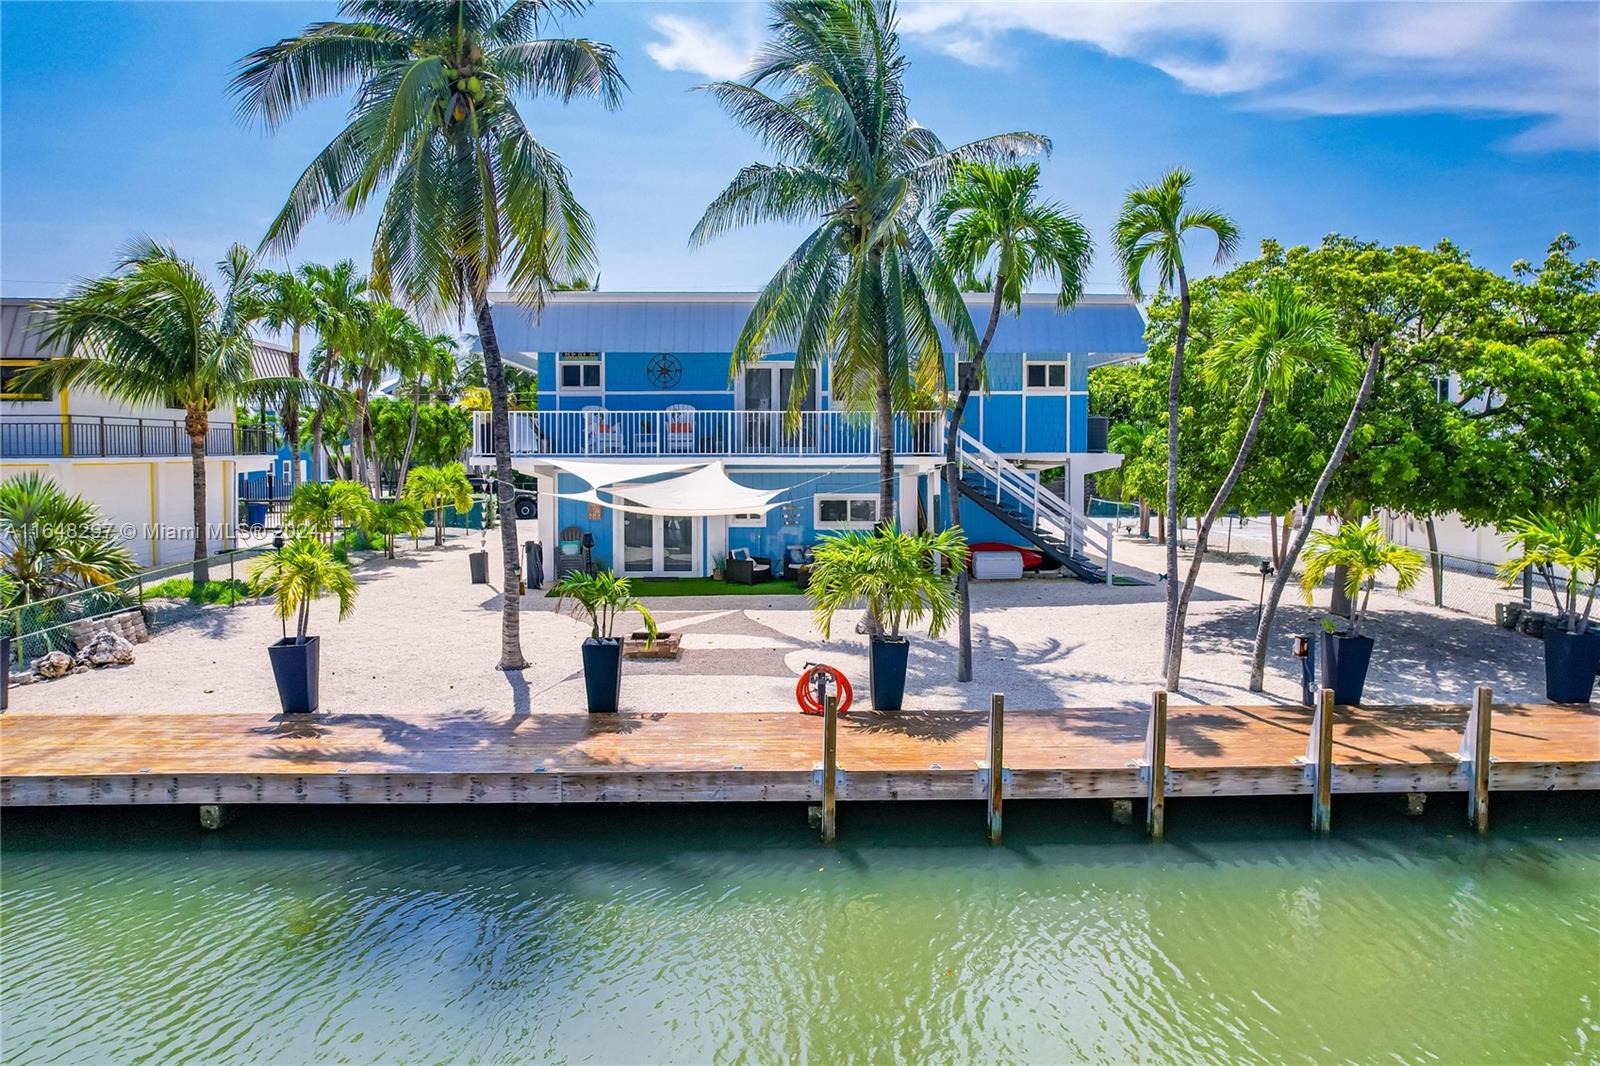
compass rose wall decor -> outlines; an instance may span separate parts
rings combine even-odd
[[[675,386],[681,378],[682,370],[681,362],[676,356],[669,353],[662,353],[651,358],[646,367],[647,378],[655,387],[665,389]]]

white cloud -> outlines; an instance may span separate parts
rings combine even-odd
[[[979,0],[946,0],[903,7],[903,33],[966,62],[990,66],[1005,55],[1005,35],[1023,31],[1093,46],[1109,54],[1152,65],[1192,92],[1236,98],[1244,107],[1293,113],[1342,115],[1429,112],[1526,117],[1533,123],[1507,146],[1527,150],[1600,147],[1600,5],[1589,3],[1208,3],[1180,0],[1122,3],[990,3]]]
[[[646,51],[657,64],[666,70],[690,72],[713,80],[733,80],[741,77],[748,69],[760,39],[747,27],[722,26],[714,28],[699,20],[675,15],[664,14],[652,17],[651,24],[663,39],[645,44]]]

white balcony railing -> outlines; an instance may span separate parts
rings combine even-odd
[[[871,418],[840,411],[804,412],[794,419],[782,412],[708,411],[512,411],[509,416],[511,452],[517,456],[761,456],[799,456],[840,457],[876,455],[879,449],[878,431]],[[904,455],[933,455],[943,452],[944,419],[942,411],[895,417],[894,452]],[[488,412],[478,412],[474,424],[474,456],[492,456]]]

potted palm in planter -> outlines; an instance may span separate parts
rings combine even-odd
[[[353,607],[357,589],[348,567],[335,559],[329,549],[313,536],[299,536],[257,559],[250,572],[251,588],[257,594],[273,593],[276,611],[284,627],[283,638],[268,649],[283,712],[287,714],[309,714],[318,707],[319,637],[307,635],[311,601],[330,593],[338,599],[340,621],[347,617]],[[295,636],[288,635],[287,622],[292,615],[296,620]]]
[[[969,548],[959,527],[935,533],[908,534],[891,528],[870,532],[852,531],[825,538],[815,547],[806,593],[813,606],[816,621],[825,638],[830,635],[833,617],[837,610],[864,605],[881,630],[870,637],[869,673],[872,707],[880,711],[899,711],[903,702],[910,642],[901,633],[902,627],[928,617],[928,636],[937,637],[954,616],[954,571],[965,565]],[[943,573],[939,558],[950,560],[952,573]]]
[[[1586,703],[1591,700],[1600,663],[1600,630],[1592,625],[1597,590],[1600,586],[1600,502],[1594,502],[1568,515],[1550,514],[1524,517],[1512,521],[1508,546],[1522,554],[1500,566],[1501,577],[1512,583],[1530,568],[1542,579],[1555,604],[1559,624],[1544,626],[1546,697],[1556,703]]]
[[[1318,531],[1312,534],[1305,548],[1301,587],[1308,605],[1328,573],[1343,566],[1345,574],[1345,591],[1353,607],[1348,626],[1341,633],[1334,628],[1331,619],[1325,620],[1321,643],[1321,684],[1333,690],[1336,703],[1349,705],[1360,704],[1374,644],[1373,638],[1361,634],[1377,577],[1385,571],[1393,571],[1397,591],[1403,592],[1413,587],[1424,571],[1425,559],[1417,552],[1388,540],[1375,517],[1362,522],[1345,522],[1336,532]]]
[[[620,678],[624,639],[614,633],[618,616],[630,610],[639,613],[645,626],[647,648],[653,644],[658,632],[652,613],[631,593],[630,582],[608,570],[602,570],[592,575],[581,571],[571,572],[555,586],[559,609],[565,608],[574,616],[588,621],[592,630],[582,647],[588,712],[593,713],[611,713],[619,710]]]

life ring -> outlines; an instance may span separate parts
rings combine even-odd
[[[839,700],[837,711],[841,715],[846,714],[853,700],[853,691],[847,677],[840,670],[824,664],[808,664],[808,668],[799,677],[796,687],[796,700],[804,714],[820,716],[824,714],[824,708],[815,696],[813,676],[820,671],[832,676]]]

